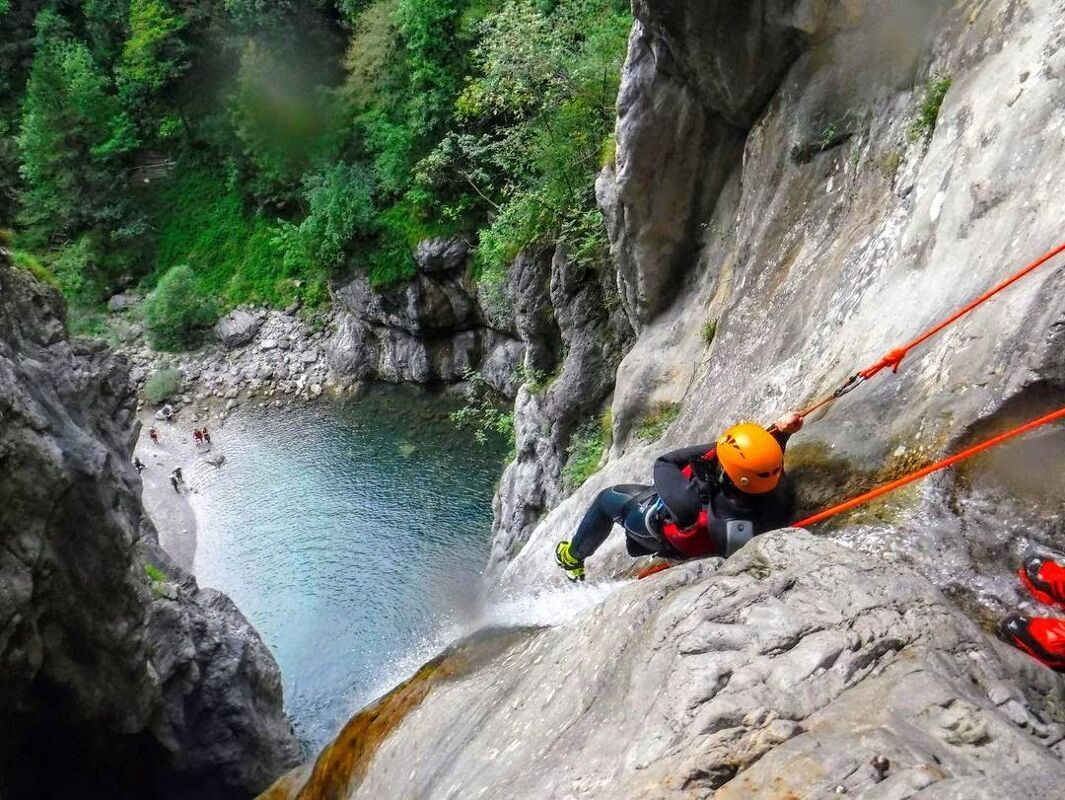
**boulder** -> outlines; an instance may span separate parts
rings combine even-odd
[[[112,313],[117,313],[126,311],[132,308],[138,304],[140,298],[136,295],[128,292],[124,292],[113,295],[109,298],[107,304],[108,310]]]
[[[250,342],[254,338],[262,323],[261,319],[256,315],[243,308],[237,308],[226,315],[216,323],[214,331],[225,348],[230,349],[242,346]]]
[[[414,258],[421,271],[427,274],[455,271],[465,266],[469,250],[468,242],[463,237],[437,237],[420,241],[415,249]]]

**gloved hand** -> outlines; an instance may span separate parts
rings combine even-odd
[[[787,435],[793,434],[801,429],[803,425],[803,418],[796,412],[788,412],[779,418],[774,424],[775,429],[781,433]]]

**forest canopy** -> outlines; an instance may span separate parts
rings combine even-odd
[[[631,17],[626,2],[604,0],[25,0],[16,4],[0,0],[0,228],[13,228],[16,255],[52,271],[74,309],[90,314],[118,290],[169,288],[170,302],[199,303],[197,314],[174,309],[158,318],[183,320],[179,329],[156,338],[180,347],[193,323],[204,323],[203,309],[224,309],[240,302],[320,304],[329,277],[361,269],[378,286],[413,276],[412,247],[428,236],[462,234],[475,243],[478,280],[497,282],[521,249],[552,241],[564,242],[578,267],[597,267],[605,257],[605,230],[592,193],[595,174],[612,155],[614,105]]]

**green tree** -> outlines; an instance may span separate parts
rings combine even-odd
[[[22,191],[20,221],[31,245],[44,245],[55,237],[69,237],[78,232],[98,227],[117,228],[128,222],[121,159],[136,144],[127,118],[121,111],[107,79],[95,63],[87,47],[77,40],[54,36],[55,27],[49,13],[44,13],[39,28],[40,40],[27,85],[20,131],[17,139],[21,158],[20,173],[25,185]]]
[[[604,144],[612,130],[620,69],[631,19],[625,6],[615,0],[562,0],[550,9],[532,0],[510,0],[483,21],[478,45],[472,55],[474,71],[456,102],[457,124],[418,168],[419,184],[432,190],[458,175],[475,190],[477,204],[491,213],[491,223],[481,230],[477,261],[482,274],[502,271],[522,249],[551,241],[562,241],[574,262],[589,265],[603,262],[606,254],[605,228],[594,199],[594,184]],[[443,214],[467,213],[443,208]]]
[[[165,273],[154,290],[147,297],[144,308],[147,331],[153,346],[158,350],[176,351],[184,349],[193,343],[199,330],[212,324],[217,317],[217,312],[212,302],[201,295],[197,288],[195,275],[188,265],[178,265]]]
[[[187,48],[180,35],[186,24],[185,20],[173,11],[165,0],[130,0],[128,21],[130,34],[122,49],[121,58],[116,69],[118,83],[124,105],[140,121],[142,129],[147,128],[152,133],[168,134],[174,127],[161,100],[166,89],[188,69],[185,60]]]

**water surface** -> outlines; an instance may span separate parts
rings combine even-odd
[[[487,558],[492,493],[507,454],[502,442],[479,445],[469,433],[457,431],[447,419],[444,400],[399,389],[380,388],[359,402],[291,411],[250,412],[231,418],[224,428],[211,431],[215,449],[228,458],[220,470],[200,463],[191,475],[192,498],[199,524],[194,570],[201,584],[226,591],[260,632],[281,666],[288,710],[302,739],[314,749],[327,742],[351,714],[393,681],[396,666],[445,627],[461,621],[480,595],[480,572]]]

